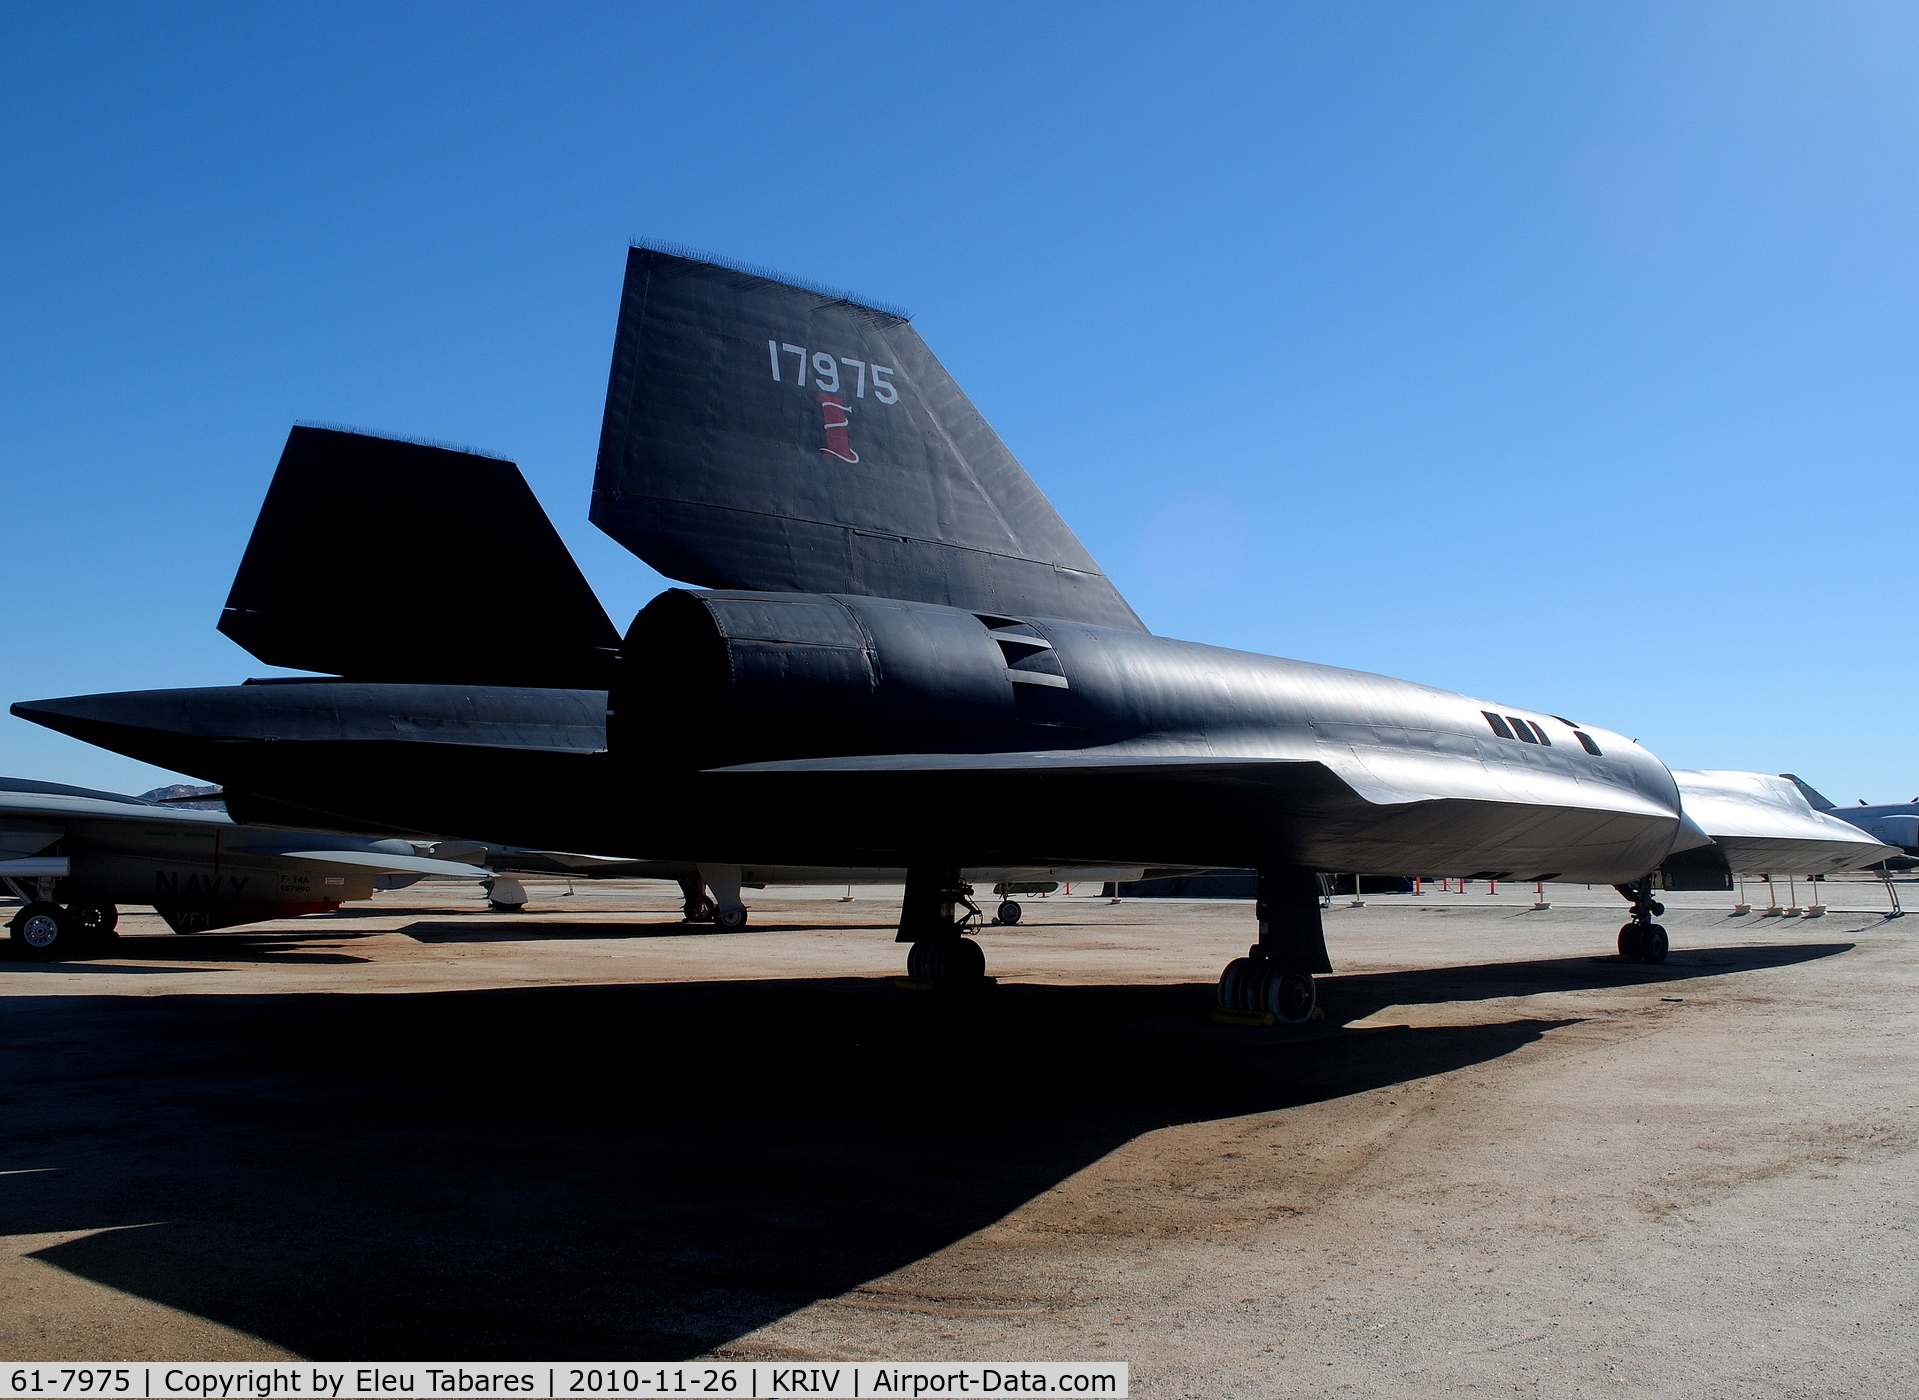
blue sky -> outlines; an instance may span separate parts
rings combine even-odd
[[[584,519],[622,261],[629,236],[668,238],[899,302],[1156,632],[1402,676],[1603,724],[1637,737],[1673,765],[1797,771],[1842,800],[1919,794],[1907,715],[1919,214],[1919,11],[1896,4],[655,5],[7,5],[0,54],[0,464],[9,519],[1,699],[235,681],[265,669],[212,629],[288,424],[315,419],[472,444],[518,461],[619,623],[664,584]],[[0,772],[137,790],[166,774],[1,717]],[[487,633],[483,598],[395,599],[393,627]]]

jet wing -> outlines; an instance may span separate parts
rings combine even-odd
[[[435,875],[477,880],[485,878],[490,874],[486,869],[464,863],[427,857],[398,855],[372,851],[299,849],[290,847],[250,846],[229,848],[231,853],[267,857],[321,870],[336,869],[384,874]]]
[[[973,824],[956,821],[947,840],[969,866],[1014,864],[1256,866],[1277,851],[1290,863],[1321,870],[1400,872],[1408,849],[1421,851],[1414,874],[1498,872],[1500,878],[1595,879],[1622,868],[1652,869],[1674,849],[1710,843],[1684,820],[1671,782],[1589,781],[1567,764],[1475,761],[1437,736],[1428,753],[1369,742],[1363,726],[1309,725],[1245,737],[1241,751],[1221,753],[1212,742],[1177,739],[1025,753],[867,755],[766,761],[703,770],[702,777],[741,786],[736,801],[750,808],[755,786],[801,785],[810,811],[832,814],[878,810],[907,800],[933,811],[1004,810],[1011,825],[1025,813],[1069,808],[1083,816],[1073,842],[1045,846],[1025,838],[997,846]],[[897,864],[912,851],[880,841],[818,864]],[[1147,846],[1137,839],[1173,810],[1192,813],[1176,837]],[[1581,861],[1566,860],[1568,849],[1583,849]]]
[[[57,820],[77,816],[108,816],[134,820],[165,819],[162,813],[168,812],[140,798],[32,780],[0,777],[0,829],[16,828],[36,817]]]
[[[606,877],[616,874],[645,877],[652,873],[644,868],[653,863],[627,856],[613,856],[539,848],[519,847],[479,841],[448,839],[437,842],[430,848],[433,858],[449,861],[467,861],[482,863],[491,870],[568,875],[585,874]]]
[[[17,860],[35,856],[62,839],[77,835],[93,846],[114,839],[107,834],[129,826],[143,829],[157,825],[176,831],[216,832],[222,835],[255,834],[222,813],[159,806],[139,798],[0,777],[0,859]],[[477,880],[487,876],[486,869],[456,861],[367,849],[315,849],[313,842],[329,839],[309,833],[290,833],[286,843],[223,846],[226,855],[265,857],[343,873],[438,875]],[[31,874],[23,865],[11,873]]]
[[[1458,800],[1591,811],[1673,820],[1680,815],[1656,796],[1617,786],[1585,783],[1558,771],[1458,763],[1438,753],[1427,755],[1401,748],[1365,745],[1348,738],[1322,736],[1290,753],[1166,751],[1172,745],[1123,743],[1078,750],[978,753],[889,754],[765,761],[704,770],[714,774],[925,775],[999,775],[1041,778],[1130,774],[1184,780],[1297,785],[1312,782],[1314,774],[1325,774],[1370,806],[1385,807]]]
[[[1248,776],[1258,770],[1284,768],[1315,760],[1283,758],[1230,759],[1184,755],[1157,755],[1093,749],[1029,752],[903,754],[860,755],[756,762],[708,770],[717,773],[896,773],[969,772],[1078,773],[1154,769],[1227,776]]]

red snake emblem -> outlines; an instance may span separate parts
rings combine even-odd
[[[824,454],[849,463],[856,463],[860,460],[850,443],[848,432],[850,410],[841,397],[835,394],[820,393],[817,398],[823,413],[826,446],[821,449]]]

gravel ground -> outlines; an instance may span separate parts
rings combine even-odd
[[[1914,1296],[1919,1123],[1912,922],[1886,919],[1882,886],[1827,883],[1825,918],[1732,917],[1724,896],[1669,899],[1673,960],[1656,969],[1607,960],[1622,908],[1611,892],[1552,886],[1540,911],[1529,888],[1336,900],[1326,917],[1337,974],[1320,980],[1326,1020],[1302,1031],[1213,1028],[1210,981],[1252,936],[1247,902],[1030,900],[1023,923],[981,935],[1000,991],[958,1006],[900,990],[887,891],[764,891],[742,934],[697,933],[676,922],[674,890],[640,882],[534,887],[529,914],[489,915],[467,887],[427,884],[336,915],[181,940],[139,915],[111,957],[61,965],[0,961],[0,1023],[10,1070],[0,1094],[0,1354],[9,1359],[957,1358],[1130,1360],[1140,1396],[1425,1396],[1463,1392],[1689,1396],[1908,1396],[1919,1392]]]

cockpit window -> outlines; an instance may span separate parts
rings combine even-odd
[[[1527,721],[1538,740],[1542,745],[1551,746],[1552,742],[1550,738],[1539,724],[1533,721]]]
[[[1502,738],[1511,739],[1515,736],[1504,720],[1499,716],[1491,712],[1481,712],[1495,734]]]
[[[1575,734],[1583,747],[1591,756],[1603,756],[1602,751],[1590,736],[1584,732],[1575,730]]]
[[[1511,725],[1517,733],[1517,737],[1523,741],[1532,744],[1537,744],[1541,741],[1534,737],[1527,720],[1514,716],[1508,716]]]

